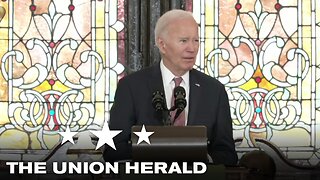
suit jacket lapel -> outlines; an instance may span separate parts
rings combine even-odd
[[[193,125],[196,117],[196,113],[198,106],[199,108],[198,104],[200,99],[199,98],[201,85],[198,78],[197,77],[194,72],[196,70],[191,70],[190,73],[190,85],[189,102],[189,106],[188,121],[187,125]]]
[[[151,68],[151,73],[148,84],[150,89],[151,93],[158,91],[160,91],[164,93],[164,90],[162,78],[160,68],[160,63],[158,63],[154,65]]]

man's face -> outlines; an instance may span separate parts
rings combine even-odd
[[[192,69],[195,63],[196,58],[198,51],[199,45],[198,26],[196,22],[192,19],[181,19],[178,21],[173,21],[168,27],[167,31],[163,35],[159,37],[158,42],[159,40],[159,48],[162,54],[162,58],[165,66],[174,74],[177,76],[180,76],[184,74],[188,71]]]

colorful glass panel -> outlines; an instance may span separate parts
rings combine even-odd
[[[234,132],[234,137],[243,139],[237,148],[238,152],[244,152],[256,146],[254,138],[263,138],[275,144],[290,159],[295,159],[299,164],[314,165],[319,163],[319,148],[320,142],[315,140],[320,138],[319,131],[320,121],[315,117],[319,117],[319,63],[319,51],[315,50],[319,42],[319,3],[315,0],[291,0],[287,1],[269,0],[255,0],[251,1],[237,0],[202,0],[193,2],[193,13],[200,25],[200,37],[201,43],[200,47],[199,58],[196,64],[196,68],[216,78],[226,86],[230,101]]]
[[[0,105],[3,111],[0,115],[0,150],[9,149],[49,149],[60,143],[61,138],[58,132],[65,131],[66,127],[70,125],[70,131],[80,131],[101,129],[113,100],[113,96],[119,76],[123,73],[124,53],[124,6],[123,1],[93,0],[69,0],[65,1],[51,0],[39,0],[25,1],[3,0],[0,4],[0,47],[1,69],[0,80],[1,84],[0,91]]]

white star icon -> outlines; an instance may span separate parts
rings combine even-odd
[[[58,132],[63,138],[62,143],[60,144],[66,143],[64,142],[69,141],[73,144],[74,144],[73,137],[73,136],[77,134],[79,132],[71,132],[69,127],[68,125],[65,132]]]
[[[110,130],[108,124],[109,123],[104,123],[104,125],[101,131],[91,131],[93,134],[99,138],[98,142],[96,146],[96,150],[102,146],[102,145],[106,144],[113,148],[115,151],[116,149],[113,139],[115,136],[122,132],[122,130]]]
[[[143,125],[141,132],[134,132],[138,137],[139,135],[139,138],[137,144],[139,144],[143,141],[144,141],[149,144],[150,144],[149,137],[150,136],[155,132],[146,132],[145,126]]]

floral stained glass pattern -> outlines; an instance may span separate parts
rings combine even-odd
[[[316,119],[319,115],[319,95],[317,91],[319,87],[319,54],[316,50],[316,46],[319,42],[319,18],[316,14],[319,7],[315,0],[307,1],[291,0],[287,1],[271,0],[259,0],[245,1],[239,0],[223,1],[205,0],[207,1],[193,1],[193,13],[200,25],[200,32],[201,46],[196,68],[216,78],[226,86],[230,101],[234,132],[235,138],[243,138],[242,143],[236,148],[240,152],[256,147],[254,138],[262,138],[270,141],[280,148],[287,157],[305,165],[314,165],[319,164],[319,140],[319,128],[320,122]]]
[[[3,111],[0,116],[0,149],[48,149],[59,143],[60,137],[58,133],[65,130],[68,125],[71,131],[82,131],[96,129],[100,129],[104,123],[105,117],[113,100],[113,95],[118,77],[124,70],[124,66],[118,62],[123,62],[124,56],[118,56],[118,50],[122,52],[124,39],[123,34],[123,1],[113,1],[69,0],[65,1],[51,0],[42,0],[22,1],[6,0],[0,2],[0,45],[1,71],[0,80],[1,84],[0,91],[0,105]]]

